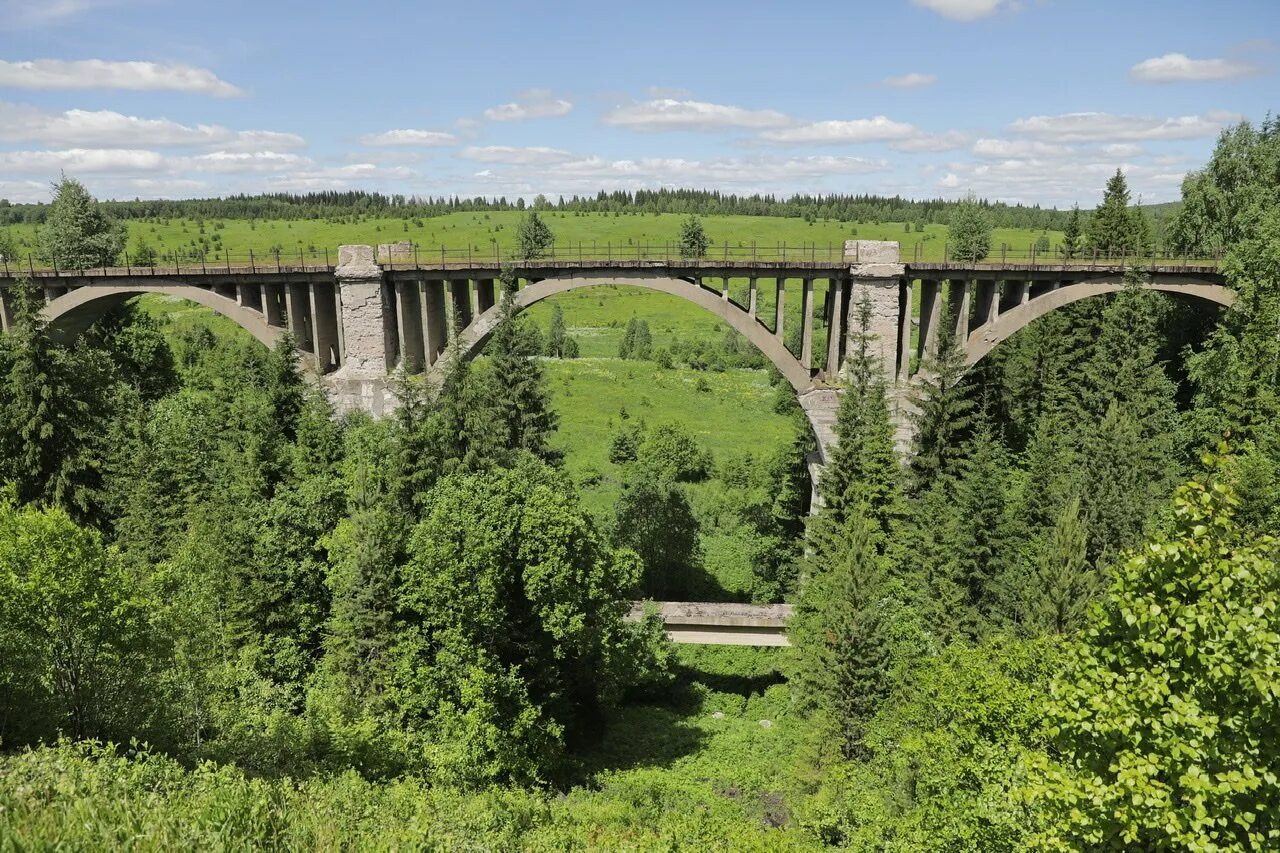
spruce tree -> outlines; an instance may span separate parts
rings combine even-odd
[[[952,213],[948,236],[948,248],[950,257],[956,260],[977,262],[986,258],[991,249],[992,227],[990,219],[984,208],[971,193],[958,204]]]
[[[15,324],[0,346],[0,367],[4,374],[0,392],[0,466],[4,480],[14,484],[19,500],[61,507],[78,520],[100,522],[101,468],[111,409],[110,401],[115,379],[110,359],[103,353],[83,348],[68,349],[53,342],[40,312],[42,306],[30,285],[18,285],[15,294]]]
[[[1069,219],[1065,227],[1061,246],[1064,259],[1074,259],[1082,249],[1082,232],[1079,205],[1075,204],[1073,208]]]
[[[517,231],[517,254],[519,259],[526,260],[542,258],[550,251],[554,244],[554,236],[550,229],[539,215],[537,210],[530,210],[520,222]]]
[[[567,334],[562,310],[559,304],[553,304],[548,337],[546,342],[545,355],[554,358],[577,358],[578,348],[576,341]]]
[[[954,473],[959,456],[962,442],[972,422],[973,403],[970,388],[964,381],[964,354],[956,335],[948,311],[944,311],[939,323],[938,342],[935,351],[926,358],[920,369],[918,383],[913,392],[915,431],[915,445],[911,465],[913,491],[923,491],[936,478]]]
[[[864,513],[887,538],[895,518],[901,514],[901,467],[894,449],[893,434],[884,382],[871,351],[875,335],[870,333],[872,310],[869,296],[865,295],[857,309],[857,327],[847,364],[848,377],[842,390],[835,427],[837,442],[819,480],[824,509],[839,525],[852,512]]]
[[[1005,607],[1002,583],[1006,577],[1007,567],[1014,557],[1014,538],[1010,534],[1008,518],[1007,479],[1011,467],[1005,451],[993,434],[987,419],[981,416],[960,465],[954,491],[956,515],[961,522],[953,539],[957,569],[956,581],[962,591],[965,611],[962,621],[963,630],[973,638],[984,634],[996,624]]]
[[[1114,175],[1108,179],[1102,202],[1095,211],[1089,223],[1088,233],[1090,246],[1100,254],[1115,258],[1133,254],[1135,237],[1133,216],[1129,208],[1130,196],[1125,175],[1118,168]]]
[[[496,434],[494,446],[512,451],[526,450],[547,461],[555,460],[558,456],[547,443],[559,420],[552,408],[542,365],[537,358],[537,351],[519,316],[511,280],[504,277],[499,319],[486,348],[488,363],[485,377],[486,407],[491,413]]]
[[[700,218],[695,215],[691,215],[682,221],[679,245],[680,255],[685,258],[700,258],[706,255],[708,247],[708,241]]]
[[[80,182],[64,175],[54,187],[54,197],[40,233],[39,250],[41,260],[62,269],[86,269],[92,267],[113,266],[124,247],[127,233],[124,225],[108,217]]]
[[[802,590],[790,631],[798,653],[797,686],[803,701],[819,711],[838,734],[841,753],[846,759],[857,760],[868,755],[864,740],[867,724],[889,690],[890,629],[881,613],[885,587],[885,573],[878,553],[876,524],[855,512],[841,525],[831,528],[810,563],[810,575]]]
[[[1082,518],[1079,497],[1072,497],[1063,507],[1048,536],[1044,537],[1035,557],[1029,586],[1024,590],[1025,602],[1023,609],[1027,625],[1034,630],[1062,635],[1075,630],[1082,625],[1089,606],[1101,589],[1101,577],[1088,562],[1086,548],[1087,532]]]

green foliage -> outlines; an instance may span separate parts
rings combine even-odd
[[[1086,529],[1080,514],[1080,502],[1077,496],[1067,503],[1055,523],[1050,535],[1036,554],[1029,585],[1024,594],[1029,600],[1026,605],[1026,623],[1037,632],[1063,634],[1073,632],[1082,626],[1086,612],[1101,586],[1101,578],[1086,559]]]
[[[867,761],[835,767],[829,782],[800,814],[801,821],[828,843],[859,850],[922,851],[966,851],[992,853],[1027,849],[1028,824],[1026,812],[1015,799],[1020,769],[1027,756],[1040,748],[1040,704],[1050,678],[1058,669],[1055,645],[1044,640],[1018,641],[998,635],[976,646],[956,642],[935,653],[910,658],[894,674],[891,690],[868,725],[864,740],[870,754]]]
[[[1072,209],[1071,215],[1064,228],[1061,249],[1064,259],[1074,259],[1081,250],[1083,237],[1079,205],[1075,204]]]
[[[471,783],[544,778],[560,766],[565,745],[596,733],[602,710],[616,700],[632,677],[620,664],[635,660],[628,647],[640,637],[621,620],[626,604],[622,596],[638,582],[641,568],[634,554],[611,552],[602,544],[562,478],[538,461],[527,459],[511,470],[489,475],[453,475],[438,483],[409,544],[409,562],[402,568],[396,603],[400,616],[392,656],[392,701],[424,765],[439,778]]]
[[[637,457],[646,467],[659,472],[677,482],[696,482],[704,479],[711,474],[713,466],[712,456],[686,429],[677,424],[664,424],[644,432],[643,439],[637,448]]]
[[[517,228],[517,257],[524,260],[537,259],[545,256],[551,249],[554,244],[554,236],[550,229],[536,210],[530,210],[520,221]]]
[[[921,367],[917,387],[914,391],[916,437],[911,467],[914,490],[920,491],[940,477],[954,473],[961,441],[972,423],[974,402],[971,398],[970,386],[963,382],[965,364],[962,344],[957,339],[949,311],[944,311],[939,323],[938,340],[934,351],[928,354]]]
[[[65,508],[78,519],[99,519],[101,511],[101,461],[105,455],[106,423],[112,409],[112,392],[115,379],[110,360],[100,352],[84,348],[68,349],[51,341],[36,296],[29,286],[18,286],[16,294],[16,317],[14,327],[0,342],[0,466],[0,478],[15,485],[20,502],[36,501]]]
[[[577,342],[567,334],[562,310],[557,303],[553,306],[549,332],[544,352],[548,356],[554,358],[578,358],[579,350]]]
[[[633,317],[628,321],[625,332],[619,344],[618,355],[619,359],[629,359],[646,360],[651,357],[653,345],[650,330],[647,321]]]
[[[1044,820],[1038,845],[1045,849],[1157,849],[1250,850],[1274,847],[1280,840],[1274,804],[1280,796],[1280,753],[1274,735],[1279,725],[1275,675],[1280,669],[1280,570],[1275,539],[1250,535],[1233,518],[1237,499],[1226,484],[1192,481],[1177,490],[1170,529],[1157,535],[1116,569],[1114,585],[1054,686],[1045,721],[1054,746],[1051,762],[1038,762],[1028,795]]]
[[[125,225],[108,216],[78,180],[64,176],[53,186],[54,196],[40,233],[39,250],[41,260],[62,269],[81,269],[114,265],[125,244],[127,231]]]
[[[706,255],[708,247],[708,239],[705,233],[701,219],[694,215],[689,215],[681,224],[679,247],[681,257],[688,258],[700,258]]]
[[[1126,179],[1121,170],[1117,169],[1116,173],[1107,181],[1102,202],[1092,215],[1088,227],[1088,242],[1097,253],[1110,257],[1121,257],[1142,254],[1150,240],[1149,228],[1140,210],[1130,206],[1130,195]]]
[[[842,755],[848,759],[866,758],[865,728],[889,688],[889,630],[885,623],[884,602],[885,573],[878,547],[879,532],[875,523],[854,512],[842,522],[824,516],[814,535],[809,574],[788,632],[798,651],[797,689],[800,696],[820,712],[840,740]]]
[[[981,203],[971,194],[958,204],[951,216],[948,237],[948,250],[951,258],[960,261],[980,261],[986,258],[991,249],[992,225],[984,204]]]
[[[148,666],[147,629],[150,607],[139,582],[115,555],[107,552],[97,532],[76,525],[62,509],[16,508],[10,495],[0,499],[0,737],[6,745],[32,744],[64,732],[75,738],[127,738],[145,724],[145,708],[135,703]]]
[[[652,466],[638,461],[629,466],[624,476],[620,495],[615,505],[612,527],[612,539],[616,547],[629,548],[639,555],[644,571],[640,588],[645,595],[660,600],[677,600],[688,597],[684,593],[692,588],[695,575],[701,567],[701,548],[699,540],[699,525],[682,486],[675,481],[672,469],[666,466]]]

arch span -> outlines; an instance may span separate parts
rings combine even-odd
[[[800,395],[814,388],[810,373],[775,334],[758,321],[741,305],[724,297],[721,293],[683,279],[666,276],[611,275],[607,272],[597,273],[583,273],[542,279],[519,290],[516,295],[517,308],[521,310],[554,295],[582,288],[607,284],[634,286],[673,295],[698,305],[723,320],[740,333],[768,358]],[[499,303],[487,310],[464,331],[460,347],[465,357],[474,356],[488,339],[497,323],[501,308]]]
[[[261,314],[213,291],[176,282],[160,280],[154,283],[133,283],[126,285],[98,285],[79,287],[48,302],[43,310],[52,331],[72,338],[86,330],[92,323],[131,298],[148,293],[156,293],[185,299],[211,309],[233,321],[269,348],[276,346],[285,330],[269,325]]]
[[[966,366],[973,366],[1005,340],[1034,321],[1059,308],[1080,300],[1124,290],[1125,284],[1123,276],[1110,276],[1070,284],[1048,292],[1002,313],[993,321],[971,331],[965,346]],[[1230,307],[1237,297],[1234,291],[1222,285],[1196,278],[1180,276],[1162,276],[1144,285],[1144,289],[1159,291],[1198,299],[1221,306]]]

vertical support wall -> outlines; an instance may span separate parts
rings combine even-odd
[[[397,330],[389,327],[395,316],[382,270],[375,262],[373,248],[369,246],[341,246],[339,250],[339,261],[335,273],[334,294],[312,300],[319,306],[316,317],[316,329],[325,328],[326,311],[332,306],[337,327],[333,337],[341,351],[340,367],[323,378],[323,384],[336,409],[341,413],[358,409],[378,415],[388,412],[393,404],[387,381],[390,354],[395,352]],[[267,317],[271,316],[271,299],[266,299]]]

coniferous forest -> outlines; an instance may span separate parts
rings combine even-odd
[[[914,444],[906,461],[895,452],[890,397],[875,363],[869,304],[858,304],[836,429],[840,441],[817,485],[821,501],[810,515],[805,434],[776,459],[715,459],[678,427],[621,425],[607,451],[626,477],[606,513],[588,508],[554,438],[560,423],[546,361],[578,356],[579,344],[558,305],[547,330],[507,306],[480,359],[453,358],[438,384],[397,375],[394,415],[339,417],[296,364],[290,340],[273,351],[202,322],[173,327],[131,302],[68,343],[46,326],[30,284],[15,290],[15,319],[0,351],[0,849],[598,849],[1062,851],[1280,850],[1280,519],[1280,121],[1226,130],[1207,165],[1187,176],[1166,236],[1190,254],[1224,252],[1224,273],[1238,300],[1221,312],[1145,289],[1137,266],[1122,291],[1049,312],[966,371],[961,341],[944,332],[912,392]],[[949,223],[978,248],[993,222],[1065,229],[1073,246],[1139,247],[1151,241],[1119,172],[1092,213],[870,199],[769,199],[674,191],[564,202],[591,211],[627,204],[683,213],[870,215]],[[754,600],[794,603],[787,650],[673,647],[655,610],[627,619],[632,601],[688,595],[709,501],[690,498],[690,483],[709,477],[737,497],[714,508],[748,534]],[[412,205],[424,217],[464,202],[318,196],[98,204],[70,178],[38,214],[47,251],[94,261],[124,249],[121,219],[170,207],[223,216],[322,216],[330,206]],[[628,324],[618,358],[643,365],[751,356],[654,344],[648,324]],[[6,222],[38,215],[15,205]]]

